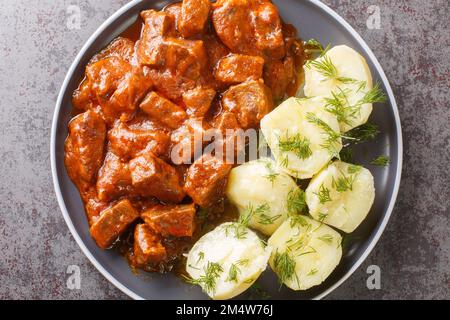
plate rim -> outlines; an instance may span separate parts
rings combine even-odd
[[[92,44],[105,29],[114,21],[127,11],[143,0],[133,0],[120,8],[100,25],[84,44],[74,59],[65,77],[57,98],[52,120],[50,146],[51,170],[54,189],[61,212],[66,223],[72,235],[83,253],[101,274],[111,283],[117,288],[134,300],[143,300],[145,299],[125,286],[106,270],[97,260],[86,246],[76,230],[66,207],[62,194],[56,167],[56,137],[58,118],[61,110],[62,100],[71,78],[79,62]],[[385,87],[394,116],[396,126],[397,144],[398,153],[397,162],[397,170],[392,195],[388,207],[385,212],[382,221],[369,244],[363,253],[346,273],[334,284],[320,294],[312,298],[314,300],[319,300],[324,298],[345,282],[361,265],[367,258],[375,247],[384,231],[389,220],[396,202],[400,185],[403,165],[403,139],[400,118],[398,108],[394,94],[390,84],[382,67],[375,55],[365,41],[360,35],[347,21],[331,8],[319,0],[305,0],[320,9],[333,18],[350,33],[365,51],[371,60],[381,79]]]

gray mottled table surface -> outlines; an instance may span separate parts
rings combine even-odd
[[[70,64],[85,41],[102,22],[127,1],[123,0],[0,0],[0,278],[0,299],[123,299],[127,297],[112,285],[90,264],[76,244],[64,222],[54,195],[50,172],[49,149],[51,120],[58,91]],[[328,297],[332,299],[395,299],[450,298],[450,110],[449,93],[450,27],[449,23],[450,5],[449,0],[327,0],[324,1],[350,22],[368,43],[379,59],[393,87],[398,103],[403,127],[405,151],[403,178],[397,204],[385,233],[369,258],[349,280]],[[367,269],[371,265],[378,265],[381,270],[381,290],[369,290],[366,285]],[[81,271],[81,290],[70,290],[67,285],[69,265],[78,265]],[[79,10],[81,19],[79,29],[72,15]],[[380,16],[379,30],[373,15],[379,9]]]

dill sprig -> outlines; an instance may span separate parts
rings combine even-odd
[[[343,173],[341,171],[341,176],[336,179],[333,177],[332,181],[332,185],[337,191],[341,193],[345,192],[349,190],[352,191],[353,189],[353,184],[356,178],[356,175],[351,175],[347,176]]]
[[[203,260],[205,255],[204,252],[200,251],[202,252],[199,252],[198,257],[198,259],[196,263],[197,264],[202,260]]]
[[[237,263],[232,263],[230,267],[228,275],[225,281],[228,282],[238,282],[238,274],[241,273],[239,266],[246,265],[248,264],[249,260],[247,259],[243,259],[236,262]]]
[[[279,215],[271,216],[265,213],[263,213],[259,215],[259,218],[258,223],[262,224],[263,225],[270,225],[274,223],[274,222],[280,218],[281,218],[282,215]]]
[[[318,239],[326,243],[330,244],[332,243],[334,238],[333,236],[329,234],[326,234],[320,237],[318,237]]]
[[[389,157],[384,155],[382,155],[376,158],[371,161],[371,164],[378,166],[384,166],[382,167],[388,166],[388,165],[390,161]]]
[[[324,204],[328,202],[332,201],[330,194],[330,190],[322,184],[319,189],[319,192],[315,193],[314,194],[319,198],[320,204]]]
[[[356,103],[356,107],[364,104],[375,103],[383,103],[387,101],[387,98],[385,94],[381,89],[379,84],[378,82],[375,86],[364,94],[363,98]]]
[[[319,213],[318,218],[318,220],[320,223],[324,223],[325,220],[328,216],[328,214],[323,213]]]
[[[281,152],[292,152],[296,154],[300,159],[306,159],[310,157],[312,153],[310,146],[310,141],[306,138],[301,136],[299,133],[294,136],[290,136],[289,137],[287,133],[286,136],[283,140],[279,140],[278,146]]]
[[[230,230],[234,232],[234,234],[237,239],[245,239],[248,233],[248,229],[247,228],[251,220],[255,215],[259,216],[263,215],[268,211],[270,211],[270,206],[266,203],[262,204],[255,209],[253,204],[249,203],[246,208],[244,212],[239,217],[237,222],[228,225],[225,230],[227,237]]]
[[[214,293],[216,288],[216,282],[218,278],[219,278],[223,271],[223,270],[222,266],[218,263],[208,262],[207,266],[204,269],[204,275],[200,277],[197,279],[187,279],[188,282],[192,284],[199,285],[208,293]]]
[[[317,274],[318,271],[317,268],[315,268],[311,269],[311,271],[306,275],[308,276],[312,276],[316,274]]]
[[[307,120],[311,123],[322,129],[324,131],[325,137],[324,143],[320,146],[329,151],[332,155],[337,157],[339,155],[338,150],[340,143],[341,134],[333,130],[326,122],[319,118],[315,115],[309,111],[306,116]]]
[[[274,270],[277,275],[279,279],[280,283],[284,283],[290,280],[294,277],[296,278],[297,282],[299,281],[295,271],[296,263],[294,259],[290,255],[288,251],[281,253],[276,250],[274,257]]]
[[[370,140],[375,139],[376,137],[380,132],[378,126],[374,124],[368,122],[368,123],[362,125],[346,133],[346,137],[351,138],[352,142],[356,144],[366,142]]]
[[[279,175],[279,173],[275,172],[273,168],[272,169],[272,164],[271,162],[267,162],[266,165],[265,165],[268,171],[268,174],[264,176],[267,179],[272,183],[272,187],[273,186],[276,179]]]
[[[291,189],[288,194],[287,199],[287,207],[288,211],[291,215],[296,214],[302,213],[306,213],[307,209],[306,198],[305,192],[299,188],[297,189],[298,188],[294,189]]]

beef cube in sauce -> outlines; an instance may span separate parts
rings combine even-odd
[[[99,200],[104,201],[110,201],[127,194],[133,191],[132,184],[131,175],[128,163],[122,162],[118,156],[111,152],[108,152],[105,158],[103,165],[100,170],[96,186]]]
[[[176,164],[190,164],[194,156],[200,153],[205,142],[206,136],[206,131],[208,128],[208,124],[201,118],[190,118],[179,128],[171,133],[171,139],[172,144],[171,155],[171,161]]]
[[[296,78],[294,67],[294,62],[292,57],[288,57],[284,60],[274,60],[267,64],[264,71],[264,80],[267,85],[272,90],[273,98],[278,100],[284,98],[287,92],[290,85],[295,84]]]
[[[282,23],[276,6],[269,1],[252,1],[258,3],[253,6],[250,16],[250,19],[253,29],[255,40],[255,44],[259,51],[263,53],[263,54],[272,58],[279,59],[285,57],[285,45],[282,30]]]
[[[241,53],[249,53],[253,51],[254,44],[250,37],[253,33],[251,24],[249,23],[250,1],[248,0],[219,0],[213,5],[212,20],[216,33],[225,45],[234,52]]]
[[[256,56],[251,56],[239,54],[232,54],[228,56],[221,59],[218,64],[215,71],[215,78],[219,81],[225,84],[235,84],[243,82],[247,80],[257,80],[261,78],[263,73],[264,59],[260,57]]]
[[[134,234],[134,247],[133,264],[137,267],[144,267],[150,264],[156,264],[162,261],[166,258],[167,254],[165,247],[162,245],[160,236],[156,234],[147,224],[138,224],[135,229]]]
[[[246,54],[261,55],[277,59],[285,57],[285,50],[281,20],[275,6],[269,0],[218,0],[214,5],[212,20],[216,31],[221,40],[234,52]]]
[[[202,117],[208,112],[215,97],[216,91],[212,89],[207,89],[200,87],[196,88],[188,91],[183,94],[182,98],[185,105],[187,114],[191,117]]]
[[[104,154],[104,150],[106,131],[106,126],[103,120],[98,114],[90,110],[72,119],[69,125],[69,134],[65,144],[65,164],[69,175],[79,189],[83,190],[88,185],[94,182],[97,176],[98,171],[101,167]]]
[[[168,156],[170,144],[170,136],[168,132],[157,125],[155,125],[148,120],[145,125],[130,126],[130,123],[116,122],[113,128],[109,131],[108,135],[111,151],[116,155],[120,157],[122,161],[128,161],[144,153],[151,152],[162,159],[166,159]]]
[[[199,33],[203,31],[204,28],[209,16],[210,6],[210,0],[183,0],[182,3],[181,14],[181,18],[178,25],[179,30],[183,36],[183,37],[187,38]]]
[[[187,119],[187,115],[184,109],[167,99],[157,93],[152,91],[148,93],[144,100],[140,103],[140,109],[152,118],[172,129],[176,129],[181,126],[186,119]]]
[[[126,199],[119,202],[112,207],[103,211],[97,221],[91,226],[90,231],[92,236],[100,248],[105,249],[109,248],[128,227],[139,217],[139,213],[134,209],[129,200]]]
[[[222,104],[225,110],[235,113],[240,126],[244,129],[253,128],[258,128],[260,120],[273,109],[273,102],[271,93],[269,88],[266,87],[262,80],[257,81],[249,81],[229,88],[224,94],[222,100]]]
[[[225,189],[228,179],[229,172],[232,168],[232,164],[226,164],[223,160],[208,154],[207,153],[193,163],[189,169],[186,176],[186,180],[184,188],[186,192],[193,200],[197,204],[202,207],[210,207],[214,205],[223,198]]]
[[[193,234],[195,225],[194,222],[196,211],[195,204],[189,204],[187,205],[158,205],[142,213],[141,216],[145,223],[151,227],[151,229],[165,237],[169,236],[178,237],[191,237]]]
[[[130,161],[129,166],[131,173],[132,184],[136,192],[137,193],[142,196],[153,196],[164,202],[178,203],[182,201],[185,196],[185,194],[180,184],[180,180],[177,171],[171,166],[149,152]]]

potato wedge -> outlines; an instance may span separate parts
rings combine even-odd
[[[331,228],[305,216],[298,215],[285,221],[270,238],[268,241],[268,246],[272,247],[272,254],[269,263],[272,269],[277,275],[280,281],[293,290],[306,290],[322,283],[332,272],[340,262],[342,255],[342,250],[341,246],[342,238],[340,234]]]
[[[271,248],[265,245],[254,232],[242,225],[235,223],[225,223],[205,235],[196,243],[188,254],[186,270],[192,279],[192,283],[200,285],[205,292],[213,299],[218,300],[230,299],[240,294],[249,288],[266,268],[269,257],[271,252]]]
[[[261,122],[261,129],[278,165],[282,170],[295,177],[301,179],[309,179],[327,165],[331,159],[339,153],[342,148],[342,142],[339,129],[339,125],[336,117],[323,109],[324,103],[321,98],[300,99],[296,98],[290,98],[284,102],[269,114],[264,117]]]
[[[297,194],[301,191],[292,178],[287,174],[281,171],[273,160],[269,158],[264,158],[249,162],[233,169],[230,174],[226,194],[231,203],[237,207],[241,215],[250,215],[249,223],[249,227],[258,230],[266,235],[270,235],[287,219],[289,211],[289,197]]]
[[[374,180],[370,171],[362,167],[338,161],[331,164],[312,179],[306,191],[306,200],[311,216],[315,219],[337,228],[347,233],[353,232],[362,222],[365,219],[373,204],[375,196]]]
[[[373,108],[372,103],[361,103],[367,92],[373,89],[373,84],[371,72],[364,58],[357,52],[353,49],[344,45],[331,48],[323,57],[320,57],[304,66],[305,76],[305,81],[304,92],[306,97],[320,97],[333,98],[337,105],[330,104],[326,107],[335,114],[340,114],[338,118],[341,131],[346,132],[367,122]]]

